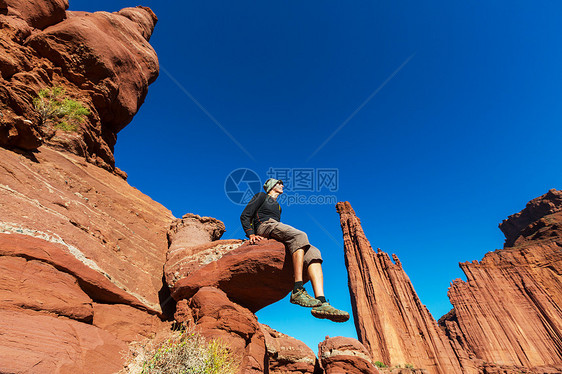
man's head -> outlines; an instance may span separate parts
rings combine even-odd
[[[283,182],[282,180],[278,180],[273,178],[269,178],[264,184],[263,187],[265,191],[267,194],[274,188],[279,185],[283,186]]]

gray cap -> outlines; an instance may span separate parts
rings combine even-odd
[[[270,178],[264,183],[263,187],[266,192],[267,193],[268,193],[274,188],[276,184],[280,182],[282,184],[283,184],[282,180],[278,180],[273,178]]]

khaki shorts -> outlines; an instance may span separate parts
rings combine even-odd
[[[257,234],[266,238],[274,239],[283,243],[291,255],[296,251],[300,249],[304,249],[304,263],[306,268],[313,261],[323,263],[320,250],[310,244],[306,233],[293,227],[274,220],[270,218],[266,221],[260,224],[257,229]]]

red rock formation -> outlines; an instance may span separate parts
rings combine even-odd
[[[0,0],[0,14],[4,14],[9,16],[13,16],[24,20],[32,27],[42,29],[46,27],[60,22],[66,18],[66,14],[65,10],[69,8],[68,0]]]
[[[44,143],[49,144],[84,157],[89,161],[114,172],[113,148],[116,141],[116,134],[130,122],[144,100],[148,87],[157,77],[159,69],[157,56],[148,42],[157,19],[150,9],[142,7],[128,8],[116,13],[97,12],[92,14],[84,12],[64,12],[68,5],[67,0],[0,0],[0,121],[0,145],[33,150]],[[45,121],[35,109],[33,102],[40,90],[56,86],[66,88],[66,97],[82,102],[91,113],[77,131],[66,132]]]
[[[544,240],[548,242],[554,239],[560,239],[562,235],[560,220],[559,215],[552,214],[562,211],[562,192],[552,189],[544,195],[530,201],[522,211],[511,216],[502,222],[499,226],[506,238],[504,247],[511,247],[527,243],[536,243]]]
[[[374,253],[365,237],[358,220],[348,203],[338,203],[337,208],[340,213],[356,324],[359,337],[377,360],[377,354],[387,363],[406,362],[425,369],[431,373],[454,373],[458,372],[477,373],[562,373],[562,193],[552,189],[548,193],[529,202],[524,210],[508,218],[499,225],[506,236],[505,248],[488,253],[483,260],[459,264],[468,280],[454,280],[448,292],[454,309],[441,318],[439,322],[448,339],[437,329],[425,307],[421,305],[396,256],[393,261],[383,252]]]
[[[93,317],[92,299],[79,287],[77,280],[69,274],[60,271],[51,265],[37,260],[29,260],[20,257],[0,256],[0,305],[4,308],[18,308],[36,310],[42,310],[81,321],[91,321]]]
[[[319,358],[326,374],[376,374],[380,372],[374,365],[371,357],[368,351],[360,342],[355,339],[346,337],[329,337],[327,336],[325,340],[319,344]]]
[[[374,360],[383,362],[389,366],[409,364],[426,369],[431,373],[464,373],[449,341],[427,309],[420,301],[398,258],[393,254],[394,264],[387,254],[381,251],[374,252],[361,227],[360,222],[349,203],[341,202],[336,205],[339,214],[344,238],[345,256],[354,317],[359,339],[365,346]]]
[[[304,343],[294,338],[281,333],[264,324],[260,324],[263,333],[265,337],[265,342],[267,350],[267,356],[269,364],[269,373],[290,374],[307,374],[320,373],[321,371],[317,364],[317,359],[314,352]]]
[[[65,373],[78,372],[82,373],[111,374],[118,372],[122,367],[123,359],[118,352],[123,352],[128,348],[125,344],[110,333],[96,327],[69,319],[57,318],[55,316],[33,311],[11,310],[0,308],[0,373]]]
[[[189,213],[180,218],[173,221],[168,232],[168,240],[169,244],[168,257],[174,255],[175,251],[196,246],[200,244],[208,243],[212,241],[219,240],[222,235],[226,230],[223,222],[211,217],[203,217]]]
[[[253,246],[240,240],[219,240],[190,247],[176,247],[172,241],[165,268],[165,278],[175,300],[187,299],[194,295],[200,288],[209,286],[218,288],[225,292],[231,300],[255,312],[264,307],[280,300],[288,294],[293,287],[292,261],[285,261],[286,251],[284,245],[274,240],[264,240]]]
[[[456,341],[456,351],[467,351],[470,357],[497,365],[531,368],[541,366],[550,366],[552,370],[562,370],[562,231],[562,191],[551,190],[546,194],[531,201],[523,211],[510,217],[499,226],[506,235],[505,248],[488,253],[481,262],[464,263],[460,265],[467,278],[466,282],[458,279],[453,282],[448,293],[454,309],[440,320],[450,337]]]
[[[3,166],[0,172],[0,203],[3,207],[0,217],[0,232],[24,234],[29,237],[41,238],[50,243],[37,245],[18,242],[8,248],[9,241],[20,240],[16,235],[4,235],[4,244],[0,251],[6,251],[12,247],[19,257],[35,258],[71,273],[85,286],[95,301],[129,304],[156,311],[161,310],[158,294],[162,287],[162,269],[167,248],[166,231],[173,217],[169,211],[126,183],[123,179],[95,166],[86,163],[78,157],[41,147],[32,160],[6,149],[0,149],[0,157]]]
[[[93,303],[93,325],[112,334],[121,340],[128,343],[141,340],[152,337],[160,331],[168,331],[171,327],[169,323],[161,321],[157,316],[151,315],[131,306],[122,304],[103,304]]]
[[[203,287],[189,301],[189,307],[194,318],[196,328],[206,339],[219,339],[228,344],[234,353],[242,358],[240,373],[264,373],[266,369],[266,359],[265,338],[255,315],[248,310],[230,301],[223,291],[211,287]]]

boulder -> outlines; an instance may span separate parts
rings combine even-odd
[[[168,236],[169,248],[167,254],[168,261],[172,257],[176,257],[175,252],[178,251],[185,253],[185,249],[218,240],[226,230],[223,222],[211,217],[203,217],[189,213],[184,215],[181,219],[177,219],[173,221],[168,232]],[[177,257],[181,258],[181,254]]]
[[[165,277],[173,298],[177,300],[190,298],[201,288],[209,286],[218,288],[225,292],[231,300],[255,312],[264,307],[282,299],[291,291],[293,283],[292,264],[291,260],[286,261],[286,251],[283,244],[274,240],[264,240],[254,245],[238,240],[220,240],[197,246],[174,250],[173,254],[169,256],[165,266]]]
[[[327,337],[324,341],[319,344],[319,358],[326,374],[370,374],[379,373],[378,369],[374,366],[370,355],[366,348],[360,342],[355,339],[346,337]]]
[[[267,350],[267,354],[269,365],[269,373],[288,374],[312,374],[320,371],[315,353],[303,342],[287,335],[281,333],[264,324],[260,324],[263,333],[265,337],[265,342]]]
[[[46,29],[42,32],[33,35],[25,42],[43,57],[49,60],[62,69],[63,76],[77,86],[90,92],[94,106],[104,127],[110,132],[114,134],[126,126],[137,112],[148,91],[148,86],[157,78],[159,69],[158,60],[155,52],[148,42],[149,34],[158,20],[150,9],[142,7],[124,9],[119,13],[98,12],[71,17]]]

